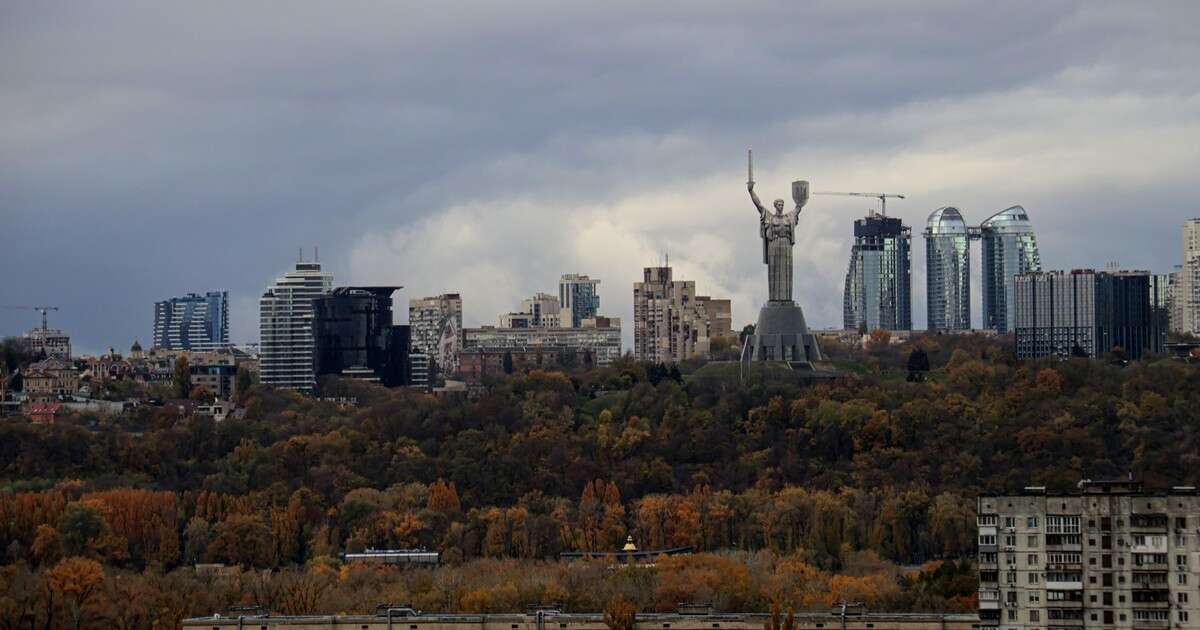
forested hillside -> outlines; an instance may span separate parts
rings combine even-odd
[[[217,424],[199,417],[182,417],[175,408],[144,408],[123,418],[75,418],[46,427],[11,418],[0,423],[0,554],[32,573],[70,557],[89,557],[118,572],[166,571],[200,562],[221,562],[249,567],[336,566],[338,553],[372,547],[439,549],[452,566],[482,558],[552,559],[562,550],[615,550],[631,534],[642,549],[692,545],[700,551],[751,554],[731,557],[789,559],[827,577],[846,572],[863,574],[864,556],[901,565],[971,555],[975,542],[975,495],[1036,484],[1067,489],[1081,478],[1134,474],[1151,486],[1200,482],[1200,369],[1169,360],[1124,366],[1082,359],[1017,363],[1005,343],[974,337],[925,337],[899,347],[880,342],[867,352],[832,349],[846,377],[807,386],[784,379],[757,378],[741,386],[727,365],[686,365],[681,372],[625,361],[611,367],[569,374],[536,371],[495,383],[482,398],[435,398],[416,393],[341,382],[329,388],[360,401],[352,407],[257,386],[240,397],[247,416]],[[905,360],[917,346],[930,358],[927,378],[906,379]],[[753,606],[771,599],[755,586]]]

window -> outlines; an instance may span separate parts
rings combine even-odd
[[[1178,573],[1177,576],[1177,585],[1187,585],[1187,573]]]
[[[993,533],[988,535],[979,535],[979,544],[982,546],[992,546],[996,545],[996,537]]]
[[[1016,535],[1010,534],[1006,534],[1004,538],[1004,543],[1006,546],[1015,547],[1016,545]]]
[[[1033,567],[1038,565],[1039,558],[1038,554],[1034,553],[1035,554],[1028,554],[1027,559],[1027,565]]]
[[[1007,610],[1007,616],[1009,621],[1017,621],[1017,611],[1011,608]]]
[[[1104,606],[1113,606],[1113,596],[1112,592],[1103,592],[1102,595],[1102,602]]]
[[[1080,533],[1080,516],[1051,515],[1046,516],[1046,532],[1053,534]]]
[[[1017,574],[1015,571],[1009,571],[1006,575],[1006,582],[1009,584],[1016,584],[1017,580],[1016,578]]]
[[[1113,587],[1113,573],[1102,573],[1102,585],[1105,587]]]
[[[1186,569],[1187,565],[1187,556],[1184,554],[1177,554],[1176,557],[1176,567],[1182,569]]]
[[[1177,547],[1186,547],[1188,543],[1188,538],[1186,534],[1180,533],[1176,535],[1175,543]]]
[[[1182,610],[1178,610],[1178,622],[1187,622],[1189,619],[1188,611]]]
[[[1017,565],[1016,557],[1016,553],[1006,553],[1006,565],[1013,566]]]
[[[1034,516],[1030,516],[1032,517],[1027,517],[1027,528],[1038,528],[1038,517]]]
[[[1029,622],[1040,622],[1040,612],[1037,610],[1030,610],[1029,613]],[[1186,619],[1181,618],[1181,621],[1185,621]],[[1183,614],[1181,610],[1181,615]]]
[[[1112,530],[1112,521],[1111,517],[1101,517],[1101,530]]]
[[[1030,603],[1040,603],[1040,593],[1036,591],[1029,591],[1028,594],[1028,599]],[[1182,599],[1186,600],[1186,596]],[[1186,594],[1181,593],[1182,596]]]
[[[1004,528],[1015,528],[1015,517],[1004,517]]]
[[[1029,584],[1039,584],[1040,574],[1037,572],[1030,572],[1028,575],[1029,578],[1028,581]]]
[[[1039,536],[1035,534],[1036,535],[1029,535],[1027,538],[1027,546],[1032,547],[1037,547],[1039,543]]]
[[[1017,601],[1018,593],[1015,591],[1007,591],[1006,594],[1006,600],[1008,604],[1012,605],[1016,605]]]
[[[1184,604],[1188,603],[1188,593],[1184,592],[1177,592],[1177,603]]]

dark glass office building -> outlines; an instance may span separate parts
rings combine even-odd
[[[852,330],[865,323],[868,329],[911,330],[911,229],[899,219],[875,214],[854,222],[855,242],[850,256],[844,290],[844,328]]]
[[[379,383],[389,387],[409,384],[408,358],[409,327],[392,325],[392,294],[401,287],[340,287],[313,300],[314,369],[316,376],[336,375]]]
[[[1015,336],[1017,357],[1032,358],[1054,355],[1063,356],[1079,353],[1092,357],[1101,357],[1117,348],[1123,348],[1126,358],[1139,359],[1147,352],[1158,353],[1163,351],[1161,316],[1152,303],[1152,282],[1149,272],[1099,272],[1092,270],[1074,270],[1070,272],[1035,272],[1018,275],[1015,280]]]

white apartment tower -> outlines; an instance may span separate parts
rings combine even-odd
[[[1186,220],[1182,229],[1183,259],[1181,267],[1175,272],[1172,285],[1173,315],[1172,327],[1174,331],[1196,335],[1200,333],[1200,217]]]
[[[282,388],[309,391],[315,388],[314,364],[313,311],[313,299],[331,291],[333,279],[332,273],[321,271],[321,263],[300,261],[294,270],[276,279],[273,285],[267,288],[260,300],[260,378],[263,383]]]

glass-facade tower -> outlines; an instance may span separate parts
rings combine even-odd
[[[1020,206],[1013,206],[991,216],[980,225],[980,235],[982,251],[983,326],[1005,333],[1013,328],[1015,277],[1020,274],[1041,271],[1041,262],[1032,226],[1025,209]]]
[[[928,329],[932,331],[947,330],[966,330],[970,328],[970,259],[969,248],[970,234],[960,211],[952,206],[937,209],[929,216],[924,234],[926,243],[927,277],[927,307]]]
[[[865,323],[868,329],[911,330],[911,229],[898,219],[873,214],[854,223],[855,242],[850,256],[844,291],[844,328],[852,330]]]
[[[153,346],[170,350],[201,351],[228,346],[228,292],[220,291],[201,295],[193,293],[155,303]]]
[[[563,274],[559,283],[559,303],[561,307],[560,316],[560,325],[564,327],[577,328],[581,326],[582,320],[596,317],[599,309],[600,299],[597,290],[598,280],[590,279],[587,275],[571,274]]]

